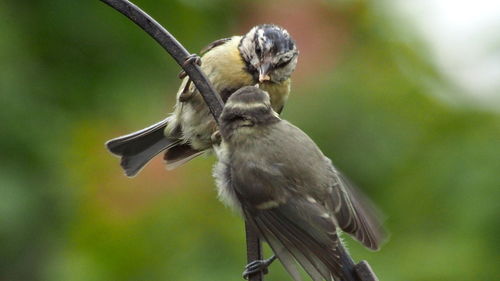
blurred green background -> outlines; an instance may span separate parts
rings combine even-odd
[[[106,152],[104,141],[131,132],[164,118],[173,106],[179,69],[168,55],[141,30],[120,14],[98,1],[23,1],[5,0],[0,3],[0,127],[0,280],[92,281],[131,280],[239,280],[245,261],[243,225],[239,218],[217,201],[211,174],[213,156],[198,159],[172,172],[166,172],[158,158],[134,179],[126,179],[119,167],[119,160]],[[479,107],[464,95],[456,85],[440,73],[425,43],[403,17],[392,17],[388,6],[376,1],[245,1],[223,0],[136,0],[138,4],[172,32],[193,53],[215,39],[246,32],[253,25],[270,22],[285,26],[296,39],[301,53],[290,100],[283,116],[309,133],[326,154],[374,200],[385,214],[391,236],[380,252],[370,252],[346,238],[355,260],[367,259],[381,280],[498,280],[499,275],[500,119],[498,111]],[[291,280],[277,262],[265,280]],[[437,93],[452,93],[444,98]]]

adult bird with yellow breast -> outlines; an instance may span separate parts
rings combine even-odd
[[[218,40],[207,46],[202,52],[202,58],[195,56],[185,62],[195,61],[201,64],[202,69],[224,101],[234,92],[244,86],[259,84],[259,87],[269,93],[272,108],[277,112],[281,113],[290,91],[290,77],[296,66],[298,55],[297,45],[286,30],[276,25],[265,24],[253,27],[247,34]],[[106,145],[110,152],[121,157],[121,165],[127,176],[134,176],[155,156],[164,151],[167,169],[172,169],[211,149],[212,145],[211,136],[216,129],[216,124],[201,96],[194,85],[188,77],[184,77],[177,94],[177,99],[174,111],[165,119],[145,129],[108,141]]]

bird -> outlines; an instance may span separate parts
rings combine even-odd
[[[192,55],[187,58],[185,63],[198,63],[224,102],[235,91],[242,87],[257,84],[270,94],[272,107],[277,112],[281,112],[290,92],[290,78],[296,66],[299,53],[295,42],[286,29],[272,24],[264,24],[253,27],[244,35],[221,39],[211,43],[201,51],[202,56]],[[121,166],[128,177],[133,177],[154,157],[163,151],[167,170],[173,169],[211,149],[211,135],[217,128],[215,120],[211,115],[199,92],[186,74],[182,72],[179,77],[183,79],[177,94],[177,98],[174,110],[167,118],[142,130],[107,141],[106,146],[111,153],[121,157]]]
[[[249,264],[244,274],[245,278],[259,270],[267,270],[267,266],[277,257],[295,281],[302,280],[298,270],[297,263],[307,272],[314,281],[324,280],[349,281],[357,280],[353,276],[354,264],[340,240],[340,233],[345,232],[373,251],[379,248],[385,236],[379,213],[372,203],[333,165],[331,160],[325,156],[310,137],[297,127],[283,119],[273,110],[269,94],[261,89],[253,86],[247,86],[236,91],[227,101],[220,117],[219,131],[213,134],[212,138],[216,146],[214,150],[218,160],[214,167],[213,172],[220,200],[241,214],[248,223],[271,248],[276,256],[256,264]]]

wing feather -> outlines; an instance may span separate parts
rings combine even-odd
[[[231,40],[231,39],[229,36],[228,38],[224,38],[216,40],[209,44],[201,50],[200,54],[202,54],[202,55],[210,51],[214,48],[224,44]]]
[[[335,230],[336,226],[332,220],[320,216],[327,210],[322,210],[320,205],[308,202],[304,199],[291,199],[276,207],[263,210],[257,209],[247,205],[243,205],[244,214],[247,220],[252,221],[266,241],[271,247],[285,268],[293,277],[296,281],[300,280],[294,260],[304,268],[314,281],[329,280],[335,277],[345,281],[353,280],[351,264],[346,264],[343,252],[339,251],[340,241]]]
[[[325,201],[327,207],[334,215],[340,228],[347,233],[351,234],[354,238],[370,249],[378,250],[385,236],[381,223],[380,213],[368,199],[341,173],[332,166],[332,183],[331,187],[328,191],[329,195]]]

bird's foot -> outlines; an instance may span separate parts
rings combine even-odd
[[[186,57],[186,58],[183,65],[186,66],[186,65],[191,63],[195,63],[199,66],[203,65],[202,64],[201,57],[196,54],[191,54]]]
[[[215,131],[211,136],[211,140],[213,145],[220,145],[220,144],[222,140],[219,130]]]
[[[197,91],[190,91],[191,80],[188,80],[183,90],[179,96],[178,99],[180,102],[186,102],[192,98],[196,92]]]
[[[187,76],[187,73],[183,70],[178,74],[178,78],[182,80],[183,79]]]
[[[263,260],[256,260],[246,265],[243,274],[242,274],[244,279],[248,279],[250,275],[252,275],[261,272],[264,274],[268,274],[268,268],[271,264],[276,258],[277,257],[273,255],[271,258]]]
[[[183,64],[184,67],[191,63],[196,63],[199,67],[202,64],[201,57],[196,54],[192,54],[187,56]],[[184,71],[181,71],[178,75],[178,76],[180,79],[184,79],[187,75],[188,74]]]

